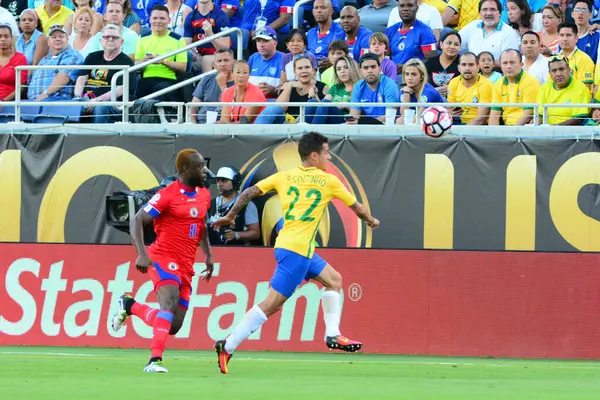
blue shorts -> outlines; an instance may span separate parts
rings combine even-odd
[[[270,281],[271,287],[279,293],[289,298],[293,294],[297,287],[301,284],[303,280],[308,280],[318,276],[323,270],[328,263],[315,252],[310,259],[292,251],[280,248],[274,250],[277,264],[274,274]]]

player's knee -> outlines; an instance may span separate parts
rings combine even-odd
[[[173,325],[172,323],[169,333],[171,335],[175,335],[178,333],[182,326],[182,323],[174,323]]]
[[[281,304],[277,302],[265,300],[265,301],[258,305],[265,314],[267,318],[276,313],[280,310],[283,304]]]
[[[162,300],[160,304],[162,310],[170,311],[171,313],[175,314],[177,311],[179,300],[180,299],[177,297],[170,296],[163,299]]]

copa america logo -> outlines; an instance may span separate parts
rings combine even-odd
[[[320,247],[334,246],[347,247],[371,247],[372,239],[372,232],[354,213],[350,212],[341,202],[336,201],[331,203],[322,216],[315,239]],[[276,172],[292,169],[301,165],[296,142],[288,142],[267,148],[252,157],[240,170],[245,177],[241,188],[246,188]],[[283,226],[284,221],[281,202],[277,194],[269,196],[262,196],[254,200],[259,210],[259,215],[262,215],[261,226],[262,241],[266,245],[271,245],[275,236]],[[346,162],[332,151],[332,160],[326,172],[336,176],[355,197],[369,209],[369,203],[364,189],[359,179]],[[260,212],[261,204],[263,208],[261,214]]]

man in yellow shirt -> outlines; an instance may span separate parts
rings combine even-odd
[[[567,59],[561,55],[549,58],[549,71],[552,81],[549,81],[542,85],[537,97],[537,103],[541,106],[545,104],[586,104],[590,102],[591,94],[586,85],[571,76],[571,71]],[[581,125],[585,119],[589,116],[589,108],[579,108],[548,108],[548,113],[549,117],[548,122],[551,125]],[[543,108],[539,108],[539,115],[540,122],[542,122]]]
[[[340,334],[339,325],[341,314],[340,297],[341,275],[336,271],[314,251],[314,241],[320,221],[331,200],[337,198],[352,209],[356,215],[374,229],[379,226],[379,221],[371,216],[367,208],[357,201],[355,197],[348,191],[337,177],[326,172],[330,158],[328,140],[325,136],[315,132],[310,132],[302,136],[298,144],[298,150],[302,165],[290,170],[276,173],[242,192],[233,207],[226,216],[216,221],[213,225],[214,229],[232,224],[234,218],[252,198],[275,190],[281,200],[284,225],[276,240],[275,253],[277,264],[266,299],[249,310],[228,338],[217,342],[215,348],[218,354],[218,364],[222,373],[228,374],[227,365],[233,352],[240,343],[261,327],[270,316],[277,312],[305,279],[313,279],[324,285],[325,289],[322,299],[326,334],[326,343],[329,348],[352,352],[362,349],[362,343],[345,338]]]
[[[68,8],[62,5],[62,0],[46,0],[45,4],[35,9],[35,11],[42,25],[43,32],[47,35],[50,27],[54,25],[65,25],[67,20],[74,12]]]
[[[490,103],[492,99],[493,84],[486,78],[479,74],[478,59],[474,53],[467,52],[460,55],[458,68],[460,75],[454,78],[449,82],[448,89],[448,103]],[[488,107],[459,107],[452,109],[452,114],[455,118],[460,116],[462,124],[473,125],[482,125],[486,124],[489,111]]]
[[[577,25],[570,23],[562,23],[558,26],[559,42],[561,50],[560,54],[564,55],[568,60],[571,72],[573,77],[585,84],[591,92],[594,79],[594,62],[589,56],[589,55],[577,48],[578,36]]]
[[[178,49],[185,47],[185,42],[183,38],[176,34],[169,31],[170,17],[168,8],[163,5],[157,5],[152,9],[150,17],[151,32],[141,36],[137,43],[135,58],[135,64],[139,64],[150,60]],[[174,56],[144,67],[142,77],[137,92],[137,97],[142,97],[173,85],[177,82],[177,72],[185,72],[187,65],[187,52],[182,52]],[[157,98],[163,101],[176,101],[180,100],[176,91]]]
[[[503,52],[500,59],[501,67],[504,77],[498,80],[494,85],[492,97],[492,103],[512,103],[508,106],[492,106],[490,114],[489,125],[500,125],[502,120],[505,125],[523,125],[527,124],[532,120],[533,114],[533,107],[521,107],[520,104],[536,102],[540,84],[536,78],[522,69],[521,55],[517,50],[509,49]]]

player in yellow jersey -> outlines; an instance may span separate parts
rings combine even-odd
[[[279,310],[303,280],[314,279],[325,287],[322,300],[326,330],[326,343],[329,348],[353,352],[362,349],[362,343],[342,337],[339,328],[341,314],[340,295],[342,276],[314,251],[314,241],[320,220],[331,200],[335,198],[339,199],[348,206],[373,229],[379,227],[379,221],[371,216],[366,208],[346,189],[338,178],[325,172],[331,157],[329,151],[328,139],[323,135],[312,131],[302,136],[298,145],[298,151],[303,165],[294,169],[277,173],[259,182],[242,193],[228,214],[213,224],[213,229],[232,224],[236,215],[253,198],[275,190],[281,199],[284,218],[284,225],[276,240],[275,248],[276,268],[270,283],[270,288],[266,299],[249,310],[240,323],[226,340],[218,341],[215,345],[220,371],[224,374],[228,373],[227,365],[233,352],[239,344],[260,328],[267,319]]]

